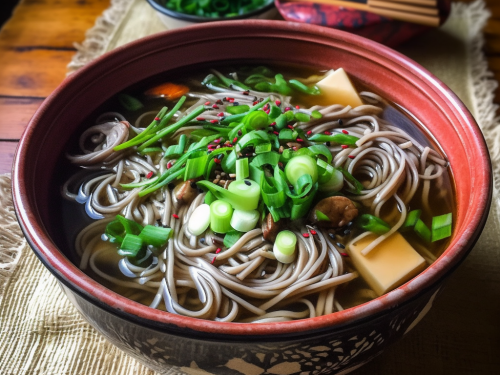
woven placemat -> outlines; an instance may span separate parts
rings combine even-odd
[[[55,279],[40,263],[26,244],[15,219],[10,192],[10,177],[0,175],[0,374],[99,375],[129,374],[142,375],[154,373],[113,346],[84,321],[62,292]],[[464,375],[486,375],[499,373],[500,365],[500,327],[498,320],[500,309],[500,271],[498,195],[495,191],[492,211],[482,236],[471,254],[451,278],[430,312],[416,328],[382,355],[352,374],[361,375],[439,375],[443,374]],[[490,148],[495,172],[496,190],[498,191],[500,164],[500,120],[495,118],[496,108],[493,104],[493,92],[497,84],[492,79],[481,51],[483,40],[481,31],[489,15],[482,0],[469,4],[453,4],[452,14],[445,26],[413,40],[400,50],[429,69],[451,87],[466,104],[476,118],[484,133]],[[120,45],[165,29],[145,0],[113,0],[93,29],[89,30],[85,41],[77,46],[79,51],[69,66],[69,72],[77,69],[96,57]],[[193,370],[190,374],[207,374],[200,370]]]

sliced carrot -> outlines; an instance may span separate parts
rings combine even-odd
[[[189,92],[189,88],[187,86],[171,83],[165,83],[158,86],[152,88],[146,91],[144,95],[153,96],[161,96],[171,100],[179,98],[188,92]]]

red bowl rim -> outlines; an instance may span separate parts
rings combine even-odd
[[[486,220],[491,200],[492,182],[489,154],[481,132],[470,112],[455,94],[437,78],[420,65],[403,55],[389,48],[359,36],[341,31],[311,25],[277,21],[255,20],[217,22],[197,25],[156,34],[128,44],[98,58],[67,78],[42,104],[31,120],[19,143],[14,163],[12,176],[14,204],[20,225],[35,252],[49,270],[66,286],[94,304],[126,319],[152,326],[181,330],[186,329],[193,333],[202,335],[215,334],[230,337],[240,336],[277,337],[281,335],[305,334],[312,331],[338,328],[368,318],[413,299],[422,292],[436,285],[463,260],[479,236]],[[173,314],[146,307],[110,291],[83,273],[60,252],[45,232],[43,224],[38,221],[37,206],[31,201],[29,188],[23,183],[31,168],[25,168],[25,160],[30,148],[32,130],[47,107],[55,105],[61,90],[103,62],[121,54],[126,50],[178,33],[188,33],[200,35],[215,29],[232,30],[243,28],[286,32],[293,35],[299,32],[315,36],[338,38],[396,62],[411,74],[418,77],[442,95],[466,124],[479,157],[475,171],[476,184],[485,194],[475,194],[471,205],[477,208],[472,212],[468,212],[468,224],[459,238],[455,237],[445,253],[422,273],[404,285],[368,303],[328,315],[289,322],[252,324],[238,323],[227,323],[203,320]]]

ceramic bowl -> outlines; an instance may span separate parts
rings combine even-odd
[[[221,21],[228,20],[259,19],[273,19],[277,14],[277,10],[274,5],[274,2],[272,1],[258,9],[238,16],[226,17],[219,17],[215,18],[211,17],[204,17],[186,14],[165,8],[162,4],[166,1],[154,0],[147,0],[148,3],[155,9],[158,16],[164,25],[170,30],[200,23]]]
[[[120,48],[98,59],[66,79],[42,105],[30,122],[19,144],[13,171],[13,195],[19,222],[31,246],[43,264],[55,275],[68,297],[88,321],[111,342],[152,369],[164,373],[255,374],[290,374],[346,373],[368,361],[411,330],[430,309],[444,282],[470,251],[484,226],[491,198],[491,171],[488,153],[481,133],[471,114],[450,89],[422,67],[397,52],[367,39],[340,31],[309,25],[276,21],[247,20],[204,24],[154,35]],[[107,100],[127,87],[165,72],[180,69],[194,69],[201,64],[216,65],[228,61],[283,62],[326,69],[344,67],[348,73],[389,100],[399,104],[412,113],[424,132],[438,143],[449,159],[456,189],[457,211],[455,226],[449,247],[439,259],[418,276],[391,292],[365,304],[329,315],[289,322],[256,324],[226,323],[194,319],[152,309],[115,294],[84,274],[69,259],[70,249],[56,242],[58,213],[52,203],[59,192],[52,188],[51,181],[59,177],[58,162],[73,134],[82,130],[81,121]]]

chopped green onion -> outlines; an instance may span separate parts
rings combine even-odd
[[[212,194],[220,200],[223,200],[231,204],[235,209],[248,210],[257,209],[260,196],[260,187],[253,181],[246,179],[244,180],[238,180],[230,184],[227,190],[206,180],[197,182],[197,186],[208,189]]]
[[[131,234],[127,234],[124,238],[117,253],[121,256],[136,257],[143,246],[143,240],[137,235]]]
[[[231,218],[233,213],[233,209],[229,203],[222,200],[218,200],[213,202],[210,206],[210,226],[212,230],[217,233],[227,233],[231,228]]]
[[[256,130],[263,129],[267,128],[269,124],[269,116],[263,111],[254,111],[248,113],[243,120],[243,122],[248,129]]]
[[[159,177],[157,175],[156,177],[149,179],[143,179],[143,181],[135,183],[124,184],[120,184],[120,186],[124,189],[132,189],[145,186],[153,183],[157,181]]]
[[[299,178],[305,174],[310,175],[314,184],[318,179],[318,172],[316,162],[316,160],[309,156],[305,155],[301,155],[293,158],[289,161],[285,167],[285,172],[287,180],[293,185],[295,186]]]
[[[239,197],[242,202],[238,202],[234,207],[236,209],[248,210],[252,210],[257,208],[261,193],[259,185],[255,182],[248,179],[238,180],[232,183],[228,187],[228,191]]]
[[[249,169],[248,158],[243,158],[241,159],[237,159],[236,162],[236,180],[241,180],[247,178],[249,175]]]
[[[266,142],[266,143],[257,144],[255,147],[255,153],[257,154],[261,154],[269,152],[272,150],[272,146],[270,142]]]
[[[295,258],[295,253],[297,240],[296,236],[293,232],[286,230],[279,232],[274,243],[273,252],[277,260],[283,263],[287,264],[292,262]]]
[[[286,128],[281,130],[280,129],[278,137],[280,141],[285,142],[295,141],[296,139],[297,138],[293,136],[293,131],[290,129]]]
[[[241,238],[244,233],[240,232],[236,230],[232,230],[228,232],[227,232],[225,236],[224,237],[223,244],[226,248],[230,248]]]
[[[318,95],[321,93],[319,88],[316,86],[309,87],[297,80],[293,79],[289,81],[289,85],[294,89],[302,93],[310,95]]]
[[[260,216],[259,211],[255,210],[246,211],[235,209],[232,216],[231,221],[231,227],[238,231],[243,232],[247,232],[255,228]]]
[[[184,177],[184,181],[191,179],[199,177],[203,175],[208,164],[207,162],[209,156],[206,152],[202,151],[198,151],[191,154],[189,158],[187,159],[185,168]]]
[[[210,213],[211,213],[210,205],[213,201],[207,204],[205,196],[205,204],[202,204],[195,209],[192,213],[189,219],[188,224],[188,228],[189,232],[195,236],[199,236],[201,234],[206,231],[209,226],[211,221],[211,217]]]
[[[315,119],[319,119],[323,117],[323,116],[319,111],[315,110],[313,112],[312,110],[311,116]]]
[[[315,210],[315,214],[318,221],[331,221],[329,217],[325,214],[322,212],[318,210]]]
[[[148,140],[139,147],[138,148],[138,152],[150,145],[154,143],[168,135],[175,132],[190,121],[198,116],[205,111],[204,105],[200,105],[191,112],[179,120],[175,123],[165,128]]]
[[[356,147],[356,142],[360,139],[354,136],[341,133],[332,135],[319,134],[315,134],[308,138],[309,141],[320,142],[330,142],[338,144],[347,145],[352,147]]]
[[[209,205],[216,200],[217,200],[217,198],[211,191],[207,191],[206,195],[205,196],[204,203],[205,203]]]
[[[431,231],[425,224],[421,219],[418,219],[414,227],[414,230],[416,234],[426,242],[431,242]]]
[[[237,114],[241,114],[249,111],[250,109],[251,108],[247,105],[238,105],[236,106],[227,106],[226,108],[226,112],[234,115]]]
[[[391,229],[390,225],[383,220],[373,215],[367,214],[363,214],[358,218],[357,223],[359,227],[363,229],[374,233],[380,235],[387,233]]]
[[[343,168],[338,168],[338,170],[340,170],[344,176],[345,181],[350,185],[349,189],[346,190],[349,192],[358,195],[364,188],[364,186],[345,169]]]
[[[168,228],[158,227],[150,225],[146,225],[143,229],[139,235],[143,242],[145,244],[153,246],[157,248],[160,248],[164,246],[172,234],[172,229]]]
[[[118,95],[118,100],[122,106],[126,109],[130,111],[136,111],[144,107],[144,106],[139,100],[132,96],[127,94],[122,93]]]
[[[187,142],[187,137],[184,133],[179,137],[179,141],[177,145],[172,145],[168,147],[165,153],[164,158],[176,159],[181,156],[184,152],[185,147]]]
[[[235,148],[236,152],[240,152],[243,149],[250,146],[254,146],[261,143],[269,142],[269,138],[266,132],[259,130],[257,131],[252,131],[240,138],[240,140],[236,143]]]
[[[432,222],[432,242],[440,240],[451,236],[452,230],[452,213],[442,215],[433,217]]]
[[[400,230],[413,229],[420,218],[422,210],[418,209],[417,210],[413,210],[408,213],[404,223],[401,228]]]
[[[296,112],[294,116],[297,121],[300,122],[309,122],[311,118],[310,117],[310,116],[306,114],[301,112]]]
[[[328,181],[320,184],[318,190],[322,192],[337,192],[341,190],[344,185],[344,176],[340,170],[334,169]]]
[[[113,150],[116,151],[137,145],[143,142],[148,139],[151,135],[150,134],[153,130],[157,128],[158,124],[156,120],[153,120],[147,128],[143,130],[143,131],[133,138],[115,147]],[[163,119],[168,109],[167,107],[163,107],[159,112],[156,117],[157,118]]]

